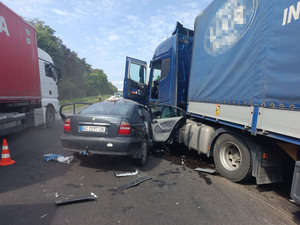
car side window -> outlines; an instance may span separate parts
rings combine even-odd
[[[140,107],[138,107],[138,114],[141,118],[142,117],[144,116],[143,109]]]
[[[150,107],[153,119],[171,118],[175,117],[179,117],[184,116],[183,111],[180,109],[174,107],[168,106],[152,106]]]
[[[169,118],[174,117],[171,115],[171,111],[169,107],[163,107],[161,111],[161,118]]]

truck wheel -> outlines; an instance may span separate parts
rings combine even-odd
[[[222,134],[217,140],[214,149],[214,159],[215,165],[220,174],[224,177],[234,182],[239,182],[244,181],[250,178],[252,169],[251,155],[246,144],[242,139],[235,135],[229,134]]]
[[[142,157],[140,158],[138,158],[134,159],[135,164],[138,166],[144,166],[146,164],[148,157],[148,150],[149,148],[147,138],[144,138],[143,142],[141,146],[141,153]]]
[[[49,106],[48,108],[47,106],[46,113],[46,123],[47,127],[53,127],[55,123],[55,111],[53,107]]]

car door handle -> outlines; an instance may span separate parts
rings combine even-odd
[[[156,120],[152,120],[152,124],[157,124],[159,122]]]

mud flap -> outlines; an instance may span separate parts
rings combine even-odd
[[[267,151],[267,148],[259,145],[256,145],[256,151],[252,151],[253,166],[252,175],[256,178],[256,182],[258,185],[263,184],[267,184],[271,183],[282,182],[283,180],[283,176],[282,171],[283,173],[282,160],[282,155],[280,152],[280,150],[276,152],[276,148],[271,151]]]

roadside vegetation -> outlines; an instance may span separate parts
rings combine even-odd
[[[115,92],[117,92],[117,88],[109,81],[107,76],[102,69],[92,68],[92,66],[87,63],[85,58],[79,58],[77,53],[68,48],[59,37],[55,37],[55,30],[50,27],[43,22],[37,19],[31,20],[29,21],[36,27],[37,37],[37,46],[47,52],[52,58],[56,67],[60,68],[64,80],[58,84],[59,94],[59,100],[66,100],[71,101],[75,98],[90,97],[97,96],[97,100],[99,95],[103,96],[107,95],[111,95]]]
[[[91,96],[87,97],[75,98],[67,100],[61,100],[59,101],[60,105],[64,105],[65,104],[77,102],[78,103],[94,103],[99,102],[99,97],[100,97],[102,101],[103,101],[109,98],[112,95],[103,95],[99,96]]]

